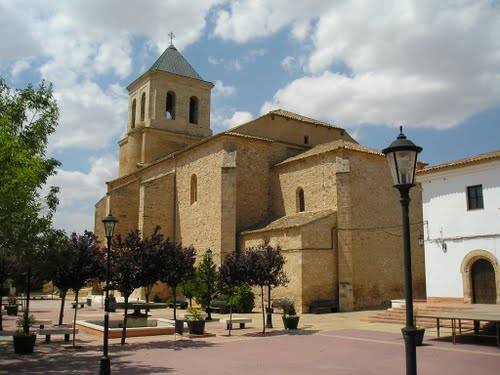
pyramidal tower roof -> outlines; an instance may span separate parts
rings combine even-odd
[[[182,55],[175,47],[172,43],[154,63],[149,70],[159,70],[164,71],[178,75],[193,78],[199,80],[203,80],[202,78]]]

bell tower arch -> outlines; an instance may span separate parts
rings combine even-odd
[[[175,47],[172,43],[145,73],[132,82],[127,88],[129,95],[127,130],[126,137],[119,142],[120,148],[120,176],[131,173],[155,160],[172,153],[212,135],[210,127],[210,108],[212,83],[204,80]]]

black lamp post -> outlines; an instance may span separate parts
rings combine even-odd
[[[417,375],[416,356],[416,344],[415,340],[416,330],[413,320],[412,272],[411,267],[411,252],[410,239],[409,216],[409,201],[410,203],[409,191],[414,185],[417,156],[423,149],[416,145],[411,141],[406,138],[402,131],[402,127],[400,127],[400,133],[396,140],[388,147],[381,151],[386,155],[390,168],[393,180],[393,186],[399,190],[402,209],[403,233],[404,263],[405,291],[406,317],[406,324],[403,330],[403,334],[405,342],[406,362],[406,375]]]
[[[107,240],[106,274],[105,301],[104,329],[103,352],[103,356],[100,360],[100,375],[108,375],[111,373],[110,368],[110,362],[108,354],[108,345],[109,323],[109,295],[110,273],[110,258],[111,242],[116,224],[118,221],[110,212],[102,221],[104,225],[105,232],[105,236]]]

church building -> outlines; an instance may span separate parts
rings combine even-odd
[[[95,206],[95,233],[103,239],[102,219],[110,209],[119,222],[116,229],[121,235],[138,228],[147,236],[159,225],[163,234],[172,240],[195,247],[200,258],[208,248],[212,250],[218,263],[230,252],[265,242],[280,246],[287,261],[285,270],[290,280],[289,286],[273,291],[273,298],[286,297],[294,300],[299,311],[308,312],[310,303],[317,300],[332,300],[341,312],[376,307],[403,296],[403,260],[399,195],[392,185],[389,169],[383,153],[359,144],[343,128],[281,109],[276,109],[251,121],[214,135],[211,130],[210,113],[212,83],[203,79],[174,46],[170,45],[151,67],[127,87],[129,95],[126,134],[120,142],[119,177],[107,183],[107,193]],[[424,251],[418,240],[422,237],[422,213],[421,188],[412,189],[411,224],[414,288],[415,298],[425,298]]]

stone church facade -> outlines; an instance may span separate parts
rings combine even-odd
[[[129,104],[126,137],[120,141],[119,177],[107,183],[107,194],[95,206],[95,232],[103,239],[102,219],[110,209],[119,222],[116,230],[122,234],[137,228],[147,235],[158,225],[165,236],[196,248],[199,258],[210,247],[219,263],[224,256],[238,248],[253,246],[266,241],[281,247],[287,261],[285,269],[291,281],[287,287],[276,289],[272,296],[294,298],[299,311],[307,312],[311,301],[322,299],[334,300],[341,312],[378,306],[403,295],[403,268],[400,206],[398,193],[391,185],[390,171],[381,152],[359,145],[344,129],[284,110],[274,110],[256,119],[216,135],[210,130],[210,101],[213,84],[202,79],[174,46],[170,46],[148,70],[128,86]],[[424,252],[418,240],[422,233],[421,189],[413,188],[411,213],[414,287],[416,299],[425,297]]]

